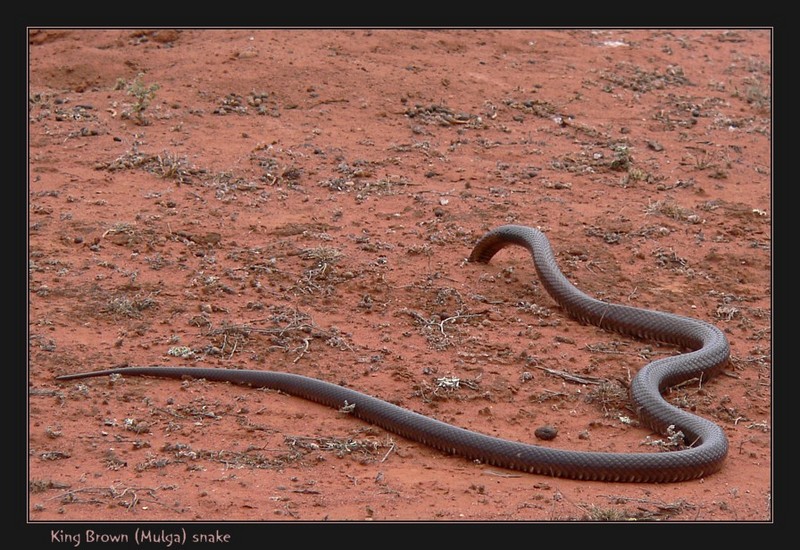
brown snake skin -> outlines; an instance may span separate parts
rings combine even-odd
[[[352,415],[404,437],[443,451],[499,467],[552,476],[591,480],[638,482],[673,482],[703,477],[720,470],[727,454],[728,442],[723,430],[716,424],[669,404],[660,393],[667,388],[693,378],[704,380],[724,367],[729,357],[729,344],[723,333],[712,325],[692,318],[604,302],[591,298],[572,285],[560,271],[545,234],[531,227],[508,225],[494,229],[481,238],[472,251],[469,261],[486,263],[501,249],[509,245],[521,245],[530,251],[541,282],[550,295],[572,316],[582,321],[628,335],[671,343],[694,351],[660,359],[643,366],[631,383],[630,398],[641,421],[659,433],[666,434],[669,426],[682,431],[691,447],[675,452],[610,453],[562,450],[496,438],[450,425],[353,390],[320,380],[289,373],[249,370],[181,367],[127,367],[59,376],[58,381],[114,374],[174,378],[192,377],[277,390],[338,409],[346,406]]]

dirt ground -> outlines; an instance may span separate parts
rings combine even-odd
[[[295,30],[33,30],[29,34],[29,522],[224,522],[315,521],[768,521],[772,520],[771,234],[771,32],[763,29]],[[281,370],[339,383],[453,424],[500,437],[568,449],[626,452],[668,452],[669,440],[638,425],[627,401],[627,384],[644,363],[681,350],[610,333],[569,318],[542,289],[527,251],[506,249],[485,266],[465,261],[481,234],[506,222],[537,226],[547,233],[566,276],[585,292],[605,300],[692,316],[714,323],[729,336],[733,357],[722,375],[669,390],[667,400],[722,425],[731,445],[723,470],[697,481],[667,484],[584,482],[507,471],[441,453],[325,407],[279,393],[208,382],[126,377],[57,382],[54,376],[121,365],[173,365]],[[537,441],[533,431],[548,424],[558,430],[553,441]]]

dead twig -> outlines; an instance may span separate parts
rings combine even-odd
[[[579,376],[563,371],[543,367],[536,365],[532,365],[536,368],[544,371],[552,375],[560,377],[568,381],[581,384],[599,384],[606,383],[609,381],[603,378],[586,376]]]
[[[116,500],[128,496],[130,500],[121,502],[130,511],[140,502],[138,492],[144,491],[152,498],[147,501],[161,504],[155,494],[159,490],[166,490],[175,489],[176,485],[161,485],[155,488],[149,487],[126,487],[120,491],[113,485],[109,487],[88,487],[77,489],[69,490],[54,496],[47,500],[58,500],[63,503],[78,503],[82,502],[77,495],[84,494],[106,496]],[[95,503],[99,500],[93,499],[86,502],[89,503]]]

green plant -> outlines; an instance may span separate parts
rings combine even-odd
[[[130,109],[123,112],[123,118],[131,118],[141,125],[146,125],[150,123],[145,117],[144,112],[155,97],[157,91],[161,86],[156,83],[147,85],[142,82],[143,73],[139,73],[134,80],[126,84],[122,78],[117,81],[116,89],[120,89],[124,87],[128,95],[132,96],[135,100]]]

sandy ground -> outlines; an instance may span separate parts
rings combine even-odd
[[[770,521],[772,517],[771,237],[771,35],[765,30],[47,30],[29,33],[29,521],[34,522],[142,522],[170,520],[196,534],[214,530],[198,521],[224,522],[365,521]],[[649,361],[681,350],[610,333],[572,320],[546,294],[524,249],[505,249],[487,266],[465,262],[473,244],[487,230],[507,222],[538,226],[547,233],[568,279],[596,298],[702,318],[724,329],[733,348],[729,367],[714,379],[687,383],[666,393],[667,400],[721,424],[731,443],[723,470],[697,481],[659,485],[575,481],[507,471],[441,453],[327,408],[278,393],[207,382],[108,377],[61,383],[53,379],[60,374],[125,365],[172,365],[282,370],[336,382],[471,430],[560,448],[624,452],[657,452],[664,438],[638,425],[625,397],[630,378]],[[553,441],[537,441],[533,430],[547,424],[559,430]],[[87,533],[72,524],[62,536]]]

